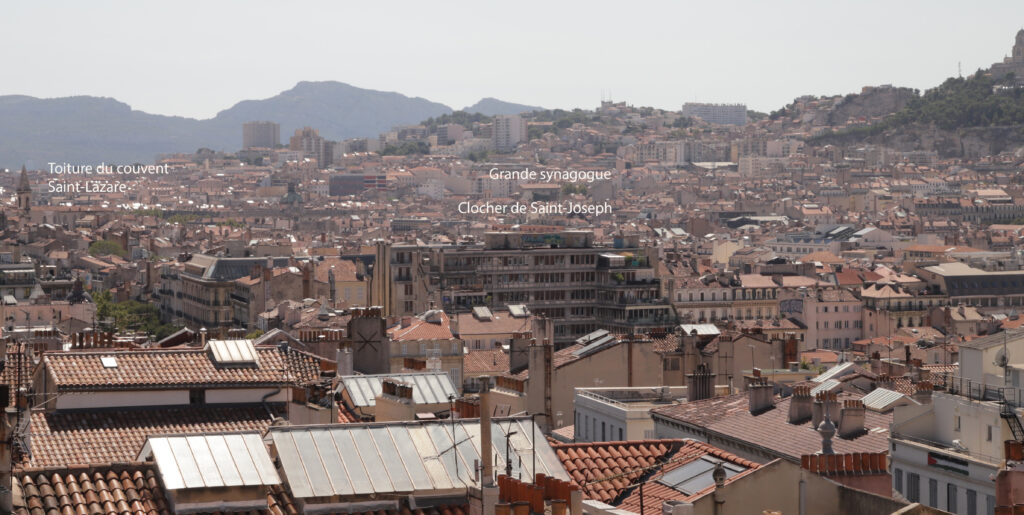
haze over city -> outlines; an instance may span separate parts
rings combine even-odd
[[[91,95],[115,98],[147,113],[208,118],[239,101],[271,97],[303,80],[335,80],[361,87],[424,97],[458,109],[485,97],[551,108],[591,107],[602,97],[666,109],[678,109],[682,102],[741,102],[767,113],[804,94],[847,94],[867,85],[889,84],[926,89],[957,73],[958,62],[966,75],[1005,53],[1006,37],[1020,27],[1022,8],[1018,2],[880,1],[862,2],[644,2],[628,5],[617,2],[520,2],[513,4],[446,2],[442,6],[419,2],[360,3],[314,2],[292,7],[275,2],[176,2],[172,4],[143,4],[135,2],[58,2],[10,4],[0,19],[0,62],[4,73],[0,93],[49,97]]]
[[[0,515],[654,515],[1007,515],[1024,512],[1024,14],[1017,3],[891,2],[378,3],[217,1],[11,4],[0,16]]]

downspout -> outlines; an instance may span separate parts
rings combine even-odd
[[[272,425],[278,418],[272,411],[267,403],[267,399],[278,394],[282,391],[282,387],[277,387],[276,390],[265,395],[261,399],[261,404],[267,412],[271,419]]]
[[[801,476],[799,482],[799,515],[806,515],[806,487],[805,472],[801,469]]]
[[[627,379],[627,386],[632,388],[633,384],[633,338],[631,334],[627,344],[627,366],[628,370]]]

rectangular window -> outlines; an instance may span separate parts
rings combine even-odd
[[[929,484],[928,488],[929,492],[928,506],[935,508],[939,507],[938,506],[938,481],[935,479],[928,479]]]
[[[996,500],[994,496],[990,495],[986,495],[986,514],[992,514],[995,512],[995,508]]]
[[[620,441],[624,441],[624,435],[623,428],[621,427],[619,428],[618,429],[618,440]]]
[[[895,468],[893,473],[894,489],[898,492],[902,494],[903,492],[903,472],[900,468]]]
[[[947,492],[946,511],[954,514],[958,514],[957,486],[952,483],[947,483]]]
[[[201,389],[191,389],[189,392],[189,401],[191,405],[201,405],[205,404],[205,390]]]
[[[959,415],[955,415],[954,418],[954,431],[959,432],[961,429],[961,420]]]
[[[967,489],[966,494],[967,509],[966,511],[967,515],[977,515],[977,493],[975,490]]]
[[[606,435],[606,424],[602,420],[601,425],[601,441],[605,441],[607,440]]]
[[[907,473],[907,497],[910,502],[915,503],[920,501],[920,476],[916,473]]]

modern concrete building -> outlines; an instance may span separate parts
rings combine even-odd
[[[492,232],[484,234],[484,244],[401,244],[391,246],[389,259],[394,279],[394,314],[411,314],[424,311],[434,303],[450,313],[469,311],[476,306],[494,308],[522,304],[533,314],[553,321],[553,340],[564,344],[598,329],[606,329],[616,334],[647,334],[653,332],[668,332],[674,327],[675,317],[671,304],[661,296],[660,281],[655,275],[650,248],[641,248],[638,237],[621,237],[613,247],[594,244],[594,232],[578,230],[565,230],[551,233]]]
[[[251,121],[243,124],[243,149],[260,148],[267,148],[272,149],[277,147],[280,143],[280,128],[279,124],[269,121]]]
[[[526,141],[527,137],[527,126],[525,121],[518,115],[497,115],[494,120],[494,126],[492,136],[494,149],[500,152],[509,152],[515,149],[520,142]]]
[[[745,104],[725,104],[703,103],[684,103],[682,110],[682,115],[693,118],[699,118],[713,124],[730,125],[745,125],[747,122],[747,109]]]
[[[325,168],[329,166],[333,161],[333,152],[334,144],[319,135],[318,130],[310,127],[296,130],[289,142],[289,149],[295,151],[299,151],[303,153],[304,157],[309,158],[316,159],[318,167]]]

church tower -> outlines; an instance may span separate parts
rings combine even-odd
[[[1012,50],[1012,57],[1016,59],[1017,58],[1024,58],[1024,29],[1021,29],[1016,36],[1015,44]]]
[[[23,165],[18,186],[16,191],[17,195],[18,210],[26,213],[30,211],[31,205],[31,197],[32,191],[29,183],[25,166]]]

